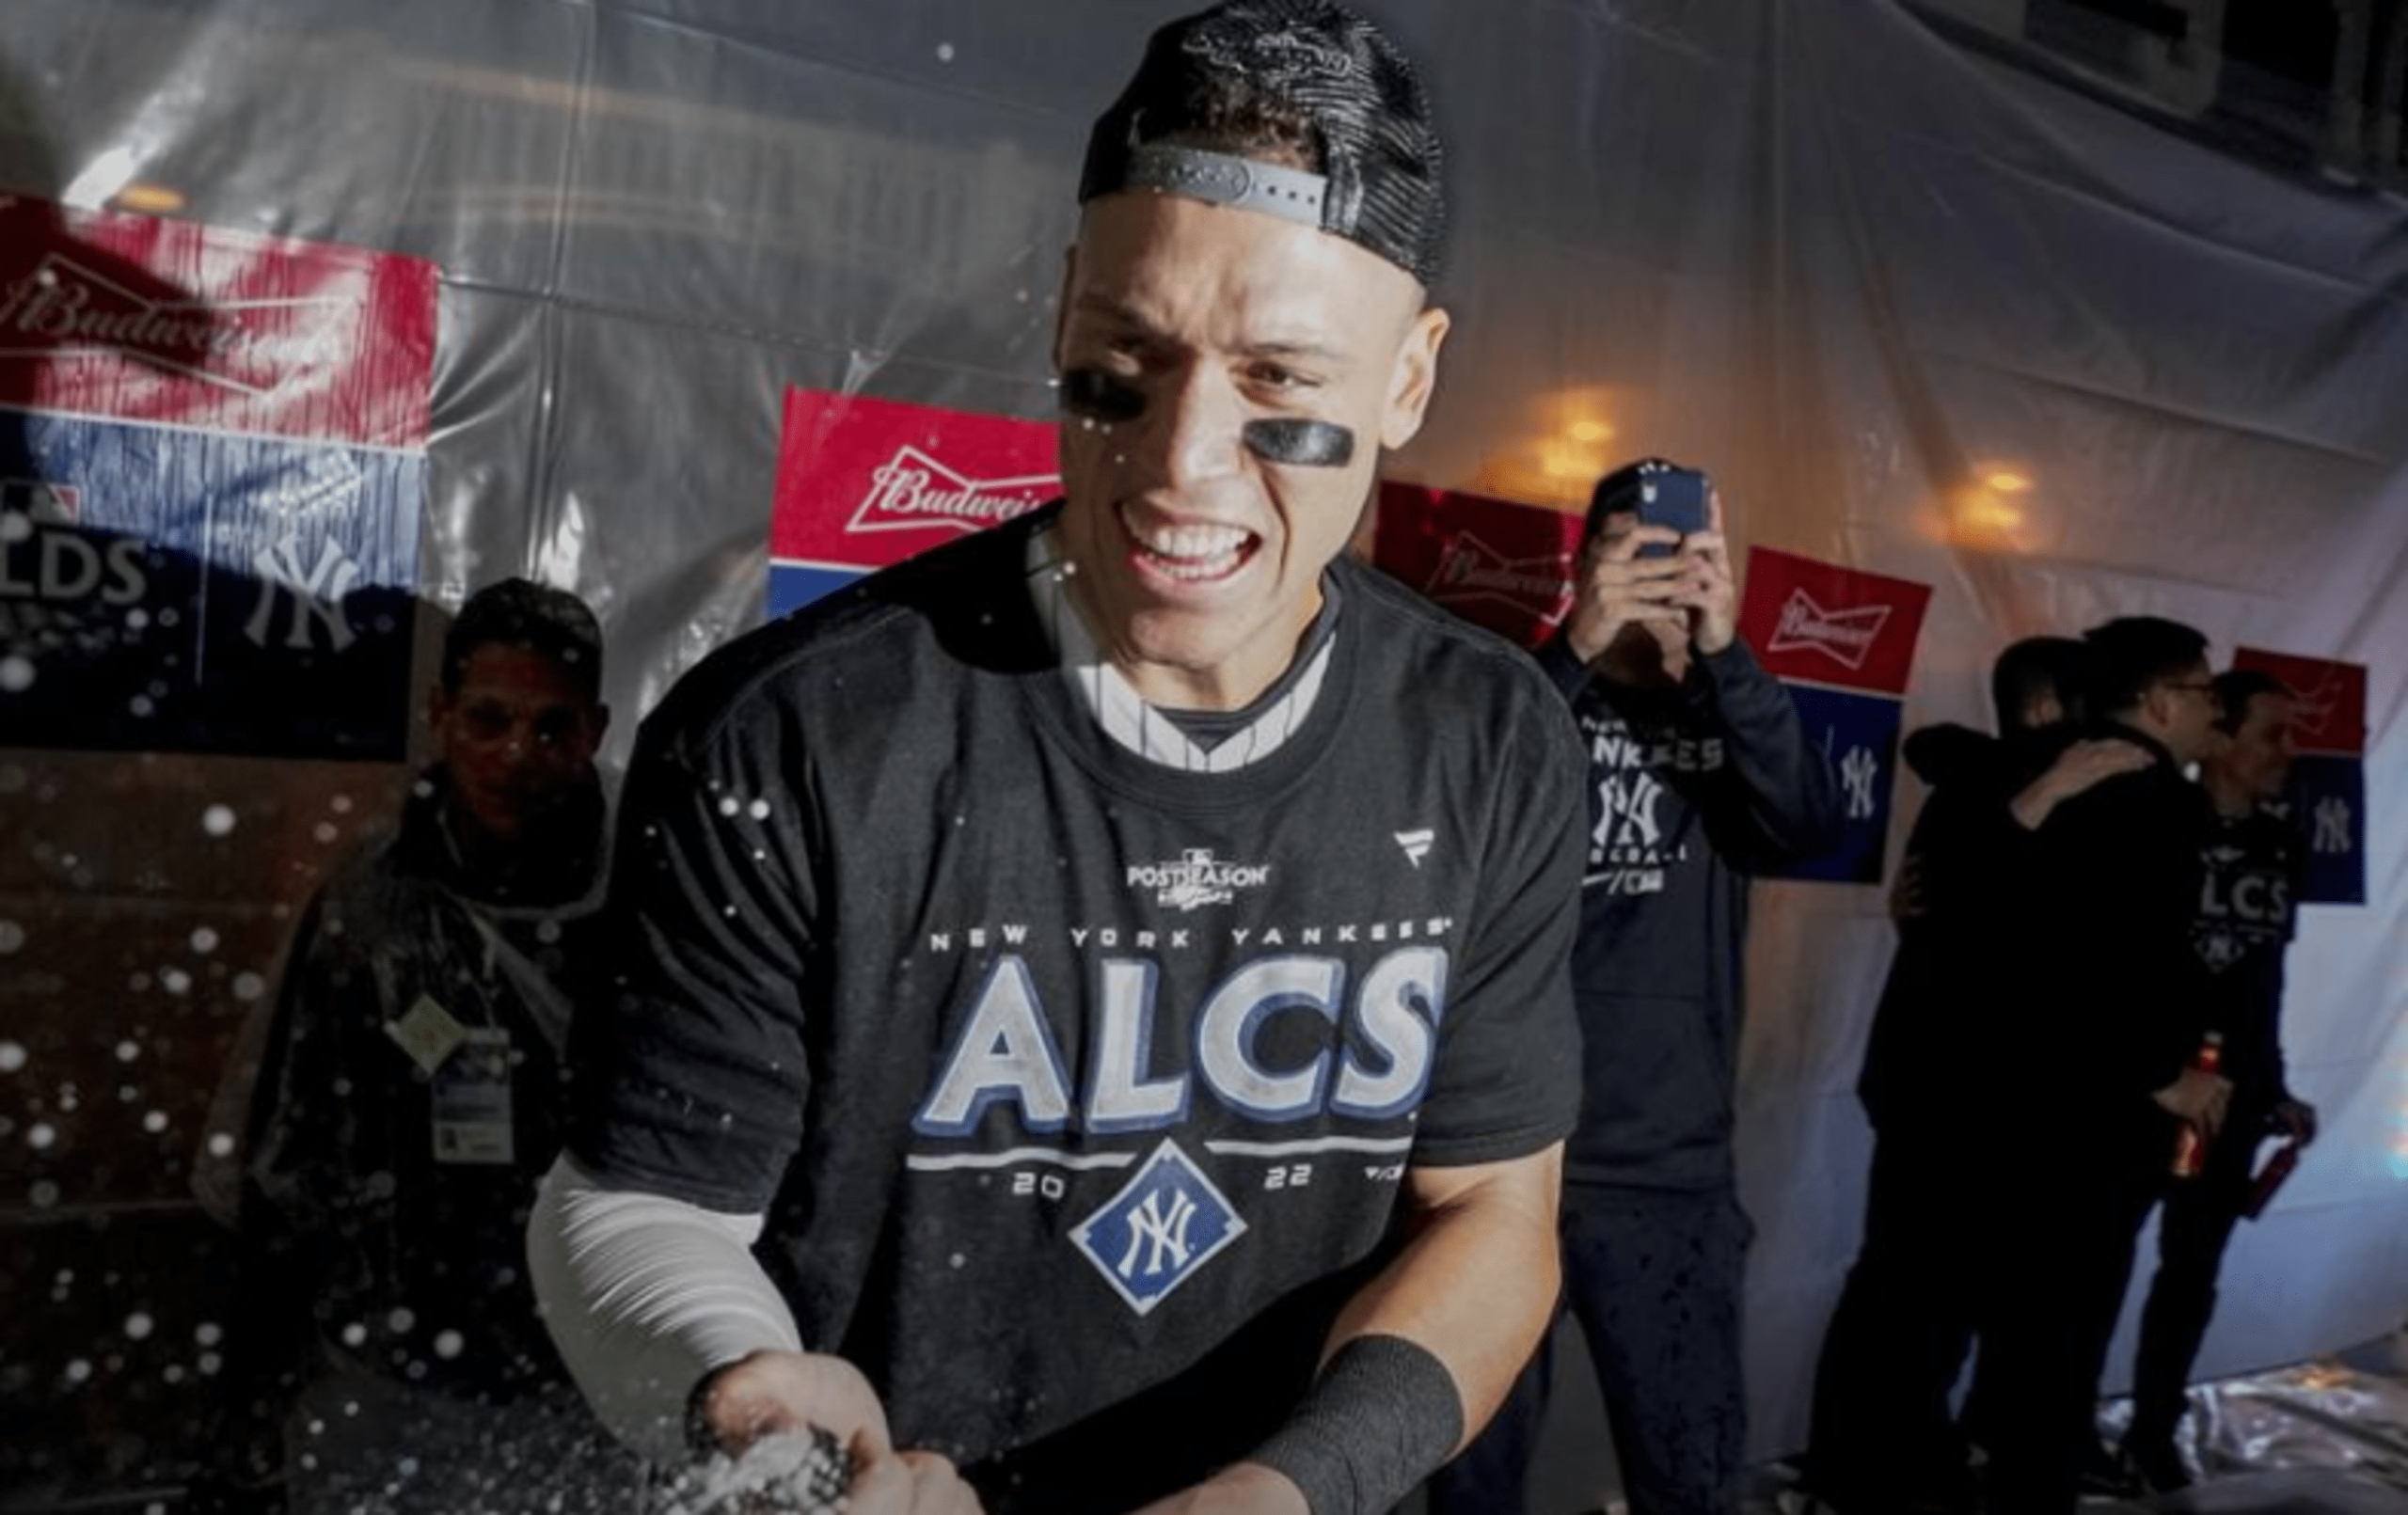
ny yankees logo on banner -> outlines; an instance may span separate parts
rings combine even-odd
[[[1172,1141],[1165,1141],[1127,1186],[1071,1233],[1082,1254],[1137,1315],[1147,1315],[1248,1228],[1244,1221],[1211,1181]]]
[[[1872,819],[1878,809],[1875,783],[1880,773],[1878,761],[1868,747],[1858,745],[1851,747],[1837,768],[1846,789],[1846,818],[1852,821]]]
[[[2317,853],[2329,855],[2346,854],[2353,850],[2354,841],[2352,808],[2345,799],[2336,796],[2327,797],[2315,807],[2313,848]]]

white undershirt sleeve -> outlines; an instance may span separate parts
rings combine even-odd
[[[563,1155],[544,1180],[527,1232],[531,1275],[548,1331],[579,1388],[605,1426],[640,1453],[673,1465],[691,1458],[684,1428],[689,1398],[705,1373],[760,1349],[802,1350],[800,1332],[783,1298],[749,1249],[764,1230],[764,1216],[720,1214],[671,1197],[605,1188]]]

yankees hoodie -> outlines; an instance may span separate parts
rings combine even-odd
[[[1730,1183],[1749,879],[1756,872],[1810,859],[1838,842],[1845,821],[1828,757],[1809,742],[1791,698],[1740,641],[1715,655],[1695,655],[1681,682],[1633,687],[1592,675],[1559,637],[1539,658],[1571,705],[1587,750],[1592,813],[1573,979],[1583,1043],[1583,1107],[1566,1156],[1569,1183],[1698,1190]]]

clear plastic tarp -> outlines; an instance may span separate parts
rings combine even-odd
[[[1457,315],[1432,426],[1392,473],[1546,504],[1576,500],[1602,466],[1654,451],[1709,467],[1733,505],[1736,538],[1936,586],[1906,717],[1986,723],[1985,671],[2008,639],[2143,611],[2193,621],[2215,639],[2370,665],[2367,906],[2309,909],[2291,957],[2290,1064],[2327,1130],[2273,1213],[2235,1242],[2205,1374],[2284,1364],[2389,1331],[2408,1302],[2408,212],[2397,199],[2248,165],[1942,40],[1892,0],[1391,0],[1376,4],[1426,62],[1451,142],[1459,214],[1442,297]],[[9,0],[0,15],[0,189],[430,259],[441,276],[419,593],[441,607],[510,572],[578,590],[606,623],[616,743],[685,667],[759,618],[781,400],[789,385],[1022,416],[1045,416],[1054,295],[1084,130],[1176,0]],[[80,753],[0,735],[0,1419],[12,1427],[0,1483],[87,1491],[173,1480],[203,1367],[189,1169],[230,1031],[274,976],[293,911],[331,860],[407,782],[398,765]],[[1750,1300],[1754,1442],[1767,1455],[1800,1443],[1812,1361],[1856,1239],[1869,1138],[1850,1088],[1892,939],[1880,889],[1786,883],[1759,889],[1742,1111],[1744,1195],[1760,1226]],[[1998,1057],[2035,1052],[1999,1026]]]

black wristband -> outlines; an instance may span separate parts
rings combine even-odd
[[[1371,1335],[1353,1339],[1333,1356],[1284,1426],[1247,1459],[1285,1476],[1302,1491],[1312,1515],[1385,1515],[1449,1459],[1464,1432],[1461,1395],[1447,1365],[1430,1350],[1400,1335]]]

